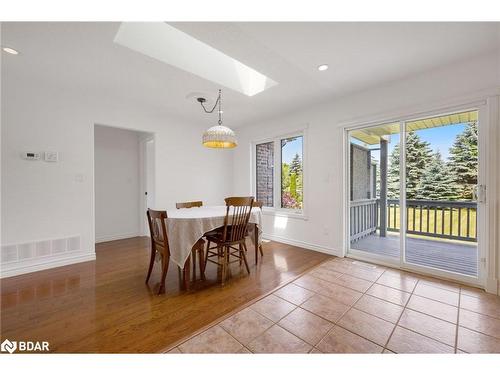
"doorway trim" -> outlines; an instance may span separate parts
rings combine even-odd
[[[141,236],[149,236],[149,229],[146,223],[145,217],[147,209],[147,197],[145,197],[146,190],[148,196],[152,197],[153,206],[154,206],[155,198],[156,173],[153,173],[152,179],[153,183],[153,187],[147,187],[147,167],[149,162],[151,162],[153,171],[155,171],[156,157],[156,150],[155,133],[149,134],[143,137],[139,140],[139,221],[140,223],[139,227]],[[147,160],[147,143],[153,142],[154,151],[153,154],[154,156],[152,161]]]
[[[495,95],[477,97],[467,100],[457,101],[451,104],[439,106],[430,106],[428,110],[419,109],[394,112],[383,115],[376,115],[357,121],[340,123],[343,133],[344,182],[343,187],[343,255],[401,269],[452,280],[471,285],[485,288],[488,292],[497,294],[499,289],[496,277],[496,262],[497,264],[496,253],[497,240],[495,234],[497,223],[495,208],[497,200],[496,194],[497,190],[498,172],[495,168],[495,163],[498,159],[498,152],[493,144],[496,140],[497,133],[500,97]],[[429,117],[459,111],[477,108],[480,117],[479,122],[482,129],[479,133],[480,155],[480,171],[482,182],[487,186],[486,197],[486,202],[482,211],[482,224],[478,220],[478,227],[482,226],[478,244],[478,279],[462,275],[455,277],[453,273],[413,265],[409,267],[402,262],[392,262],[373,256],[367,256],[363,253],[350,250],[350,215],[349,204],[350,198],[349,165],[350,161],[349,148],[349,131],[356,129],[392,122],[401,122],[405,119],[411,119],[423,117]]]
[[[91,200],[92,240],[92,244],[94,251],[94,257],[96,253],[95,249],[97,244],[95,236],[96,230],[95,197],[95,127],[100,126],[137,132],[145,135],[139,140],[139,171],[138,175],[139,181],[139,207],[140,211],[143,200],[143,159],[142,161],[143,156],[141,148],[141,143],[143,139],[153,140],[156,145],[156,132],[131,127],[111,125],[104,122],[91,122],[91,138],[92,139],[91,146],[92,172],[92,193]],[[143,232],[142,231],[143,224],[142,223],[142,216],[140,212],[139,225],[139,231],[137,235],[141,236]],[[154,173],[153,179],[155,182],[156,187],[156,169],[153,167]],[[156,163],[156,150],[155,148],[154,157],[154,163]]]

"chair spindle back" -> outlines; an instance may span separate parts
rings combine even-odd
[[[224,222],[223,241],[239,241],[245,238],[252,208],[254,199],[253,197],[230,197],[225,199],[227,209],[226,210],[226,216]]]
[[[163,247],[169,253],[168,240],[166,228],[167,211],[157,211],[149,209],[147,211],[148,222],[150,231],[151,240],[154,244]]]

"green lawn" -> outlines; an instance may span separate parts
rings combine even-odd
[[[413,216],[414,210],[411,206],[408,210],[408,221],[407,230],[413,231],[411,230],[433,233],[458,236],[459,234],[459,211],[457,207],[452,210],[452,225],[450,228],[450,213],[449,209],[444,212],[444,232],[443,229],[443,212],[439,210],[436,211],[436,216],[434,216],[434,210],[428,210],[422,209],[422,222],[420,228],[420,209],[415,209],[415,227],[413,221]],[[476,238],[476,209],[469,209],[469,237]],[[400,218],[399,207],[396,208],[396,225],[394,225],[394,207],[390,207],[390,216],[388,215],[388,223],[390,228],[400,229]],[[467,237],[467,210],[462,207],[460,217],[460,236]],[[436,221],[436,229],[435,231],[434,224]],[[427,220],[429,220],[429,224],[427,224]]]

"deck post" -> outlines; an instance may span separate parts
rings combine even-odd
[[[381,237],[385,237],[387,230],[387,183],[388,161],[388,142],[386,138],[382,137],[380,139],[380,200],[379,198],[380,206],[380,224],[379,233]]]

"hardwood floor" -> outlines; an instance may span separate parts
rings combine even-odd
[[[156,295],[160,277],[160,265],[155,263],[149,286],[144,283],[149,259],[149,239],[144,236],[99,244],[96,247],[97,260],[9,278],[1,280],[1,338],[13,340],[49,341],[51,352],[117,353],[122,352],[158,352],[250,301],[269,292],[331,256],[276,242],[263,243],[264,256],[256,267],[254,263],[253,247],[249,247],[248,256],[251,274],[247,276],[246,272],[235,263],[232,267],[232,277],[222,289],[217,280],[217,267],[211,264],[207,265],[206,280],[193,283],[189,292],[180,290],[179,274],[176,265],[171,262],[167,276],[165,295]]]

